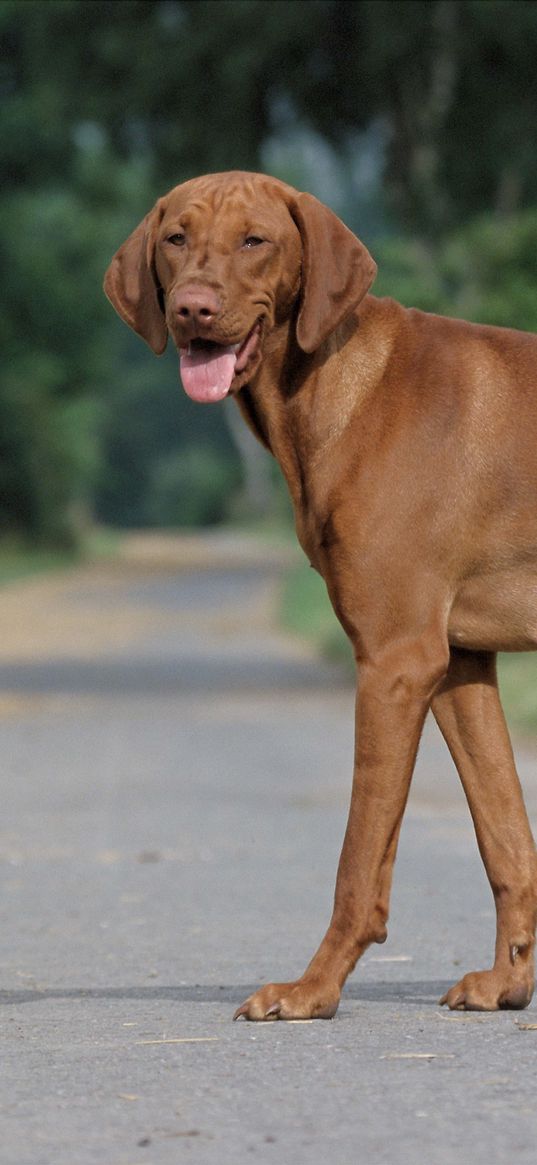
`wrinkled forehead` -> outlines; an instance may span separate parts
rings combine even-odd
[[[164,229],[169,222],[187,219],[192,226],[206,226],[217,223],[223,227],[228,223],[238,229],[251,229],[257,223],[281,229],[287,222],[292,226],[288,208],[288,200],[292,190],[283,183],[265,176],[243,172],[230,172],[211,175],[191,180],[175,188],[166,196],[164,216],[161,223]]]

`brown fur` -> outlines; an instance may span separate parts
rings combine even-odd
[[[248,424],[279,461],[293,500],[298,537],[309,559],[325,579],[334,608],[352,642],[359,670],[356,716],[356,762],[348,824],[339,865],[333,915],[326,935],[304,974],[294,983],[265,985],[236,1012],[251,1019],[333,1016],[345,979],[368,944],[385,940],[393,861],[424,717],[431,707],[460,773],[496,904],[497,934],[494,968],[467,974],[443,999],[451,1008],[486,1009],[526,1006],[532,996],[536,903],[535,851],[498,694],[495,670],[496,651],[533,649],[537,643],[537,337],[517,331],[475,325],[424,313],[366,294],[377,269],[365,247],[316,199],[267,176],[234,172],[187,181],[162,199],[113,258],[104,286],[118,313],[159,353],[170,334],[178,348],[199,337],[225,344],[240,343],[260,319],[261,339],[231,389]]]

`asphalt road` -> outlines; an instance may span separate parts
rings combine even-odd
[[[350,785],[353,693],[342,676],[274,627],[273,611],[286,554],[229,536],[204,539],[131,538],[120,560],[3,589],[0,622],[0,721],[3,816],[0,831],[2,883],[0,1147],[1,1165],[240,1165],[253,1161],[265,1165],[380,1165],[528,1163],[536,1161],[537,1010],[489,1015],[447,1013],[436,1000],[464,971],[490,965],[494,925],[491,897],[478,859],[469,817],[443,744],[427,729],[400,845],[388,942],[364,955],[333,1021],[258,1025],[230,1021],[236,1005],[261,981],[294,977],[309,959],[328,921]],[[537,763],[520,753],[520,768],[535,823],[537,812]]]

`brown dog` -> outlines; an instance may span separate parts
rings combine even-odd
[[[255,1020],[334,1016],[345,979],[368,944],[385,940],[393,862],[423,721],[430,706],[458,767],[496,904],[497,934],[494,968],[467,974],[443,999],[451,1008],[487,1010],[526,1007],[532,995],[536,905],[536,856],[496,684],[495,652],[533,649],[537,644],[537,337],[511,330],[479,326],[403,308],[397,302],[366,295],[377,268],[363,244],[319,201],[267,176],[232,171],[188,181],[161,199],[116,254],[106,274],[105,289],[118,314],[160,354],[170,333],[179,351],[184,389],[197,401],[217,401],[232,392],[249,426],[280,462],[292,497],[298,537],[311,562],[324,577],[334,608],[351,640],[359,668],[355,769],[349,818],[338,870],[333,915],[326,935],[302,977],[295,982],[265,985],[235,1013]]]

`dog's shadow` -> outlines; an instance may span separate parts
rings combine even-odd
[[[259,984],[240,985],[201,985],[106,987],[17,988],[0,990],[0,1006],[10,1006],[54,1000],[76,1000],[85,1001],[112,1000],[167,1001],[181,1003],[225,1003],[231,1005],[238,1005],[258,988]],[[434,980],[421,981],[410,981],[363,983],[352,983],[343,990],[342,1002],[348,1001],[370,1003],[390,1003],[414,1005],[435,1005],[453,983]]]

